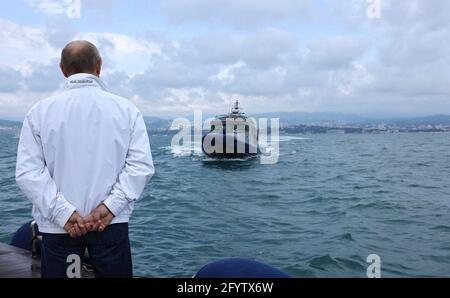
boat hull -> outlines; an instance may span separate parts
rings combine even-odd
[[[211,133],[202,137],[202,150],[205,155],[209,157],[218,159],[222,158],[227,159],[238,159],[253,156],[259,155],[260,151],[257,144],[253,144],[246,139],[240,138],[235,134],[227,134]],[[222,140],[222,146],[220,146],[219,140]],[[207,136],[209,136],[209,140],[205,140]]]

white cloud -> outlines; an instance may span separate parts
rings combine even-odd
[[[0,18],[0,40],[2,47],[0,54],[0,100],[2,104],[2,113],[22,114],[35,102],[46,97],[59,90],[64,79],[59,69],[59,58],[62,47],[72,39],[88,39],[98,45],[105,61],[104,72],[107,78],[112,77],[109,81],[117,83],[112,88],[128,96],[133,96],[124,85],[131,76],[146,69],[150,63],[151,55],[160,53],[159,44],[143,39],[134,38],[126,35],[113,33],[77,33],[76,30],[66,31],[71,33],[64,36],[58,32],[58,26],[50,27],[37,27],[23,26]],[[120,78],[124,81],[117,85],[118,74],[123,74]],[[60,26],[61,31],[66,27]],[[60,25],[60,22],[54,23]]]
[[[59,54],[49,43],[46,35],[44,29],[27,26],[22,26],[7,20],[0,18],[0,44],[1,42],[0,60],[8,64],[13,67],[17,67],[27,61],[47,61]]]
[[[232,25],[241,28],[256,27],[262,24],[266,24],[288,20],[298,20],[308,16],[314,4],[314,0],[280,0],[276,1],[268,0],[218,0],[214,1],[206,0],[171,0],[164,5],[164,9],[173,23],[180,24],[195,21],[200,21],[216,23],[218,22]]]
[[[16,92],[22,88],[21,84],[20,84],[22,76],[22,74],[17,70],[9,66],[5,65],[0,65],[0,91],[4,93],[12,93]]]
[[[163,6],[168,18],[177,25],[166,24],[168,29],[178,28],[202,21],[205,27],[182,38],[170,38],[169,34],[140,32],[135,35],[113,32],[80,32],[68,22],[55,20],[42,27],[23,26],[10,21],[0,19],[1,62],[0,73],[0,106],[11,111],[22,111],[34,101],[57,90],[61,79],[56,65],[62,46],[74,38],[88,39],[97,44],[104,58],[104,78],[113,91],[131,99],[148,115],[170,115],[190,113],[193,108],[201,107],[208,113],[222,112],[227,109],[230,98],[240,98],[250,112],[305,110],[309,111],[328,110],[359,113],[396,112],[416,114],[446,112],[450,113],[450,70],[446,66],[450,64],[450,20],[446,14],[450,9],[450,2],[442,0],[429,1],[413,0],[383,0],[382,19],[370,20],[366,15],[367,2],[362,0],[339,0],[326,9],[315,1],[260,1],[253,0],[241,1],[173,0]]]
[[[161,45],[156,41],[148,40],[144,38],[137,38],[121,34],[106,32],[108,33],[90,33],[81,33],[76,36],[76,39],[86,39],[96,44],[103,56],[105,70],[111,70],[111,67],[118,71],[122,71],[132,75],[145,71],[145,70],[151,62],[152,56],[161,54]]]
[[[26,0],[27,4],[29,5],[37,11],[42,12],[48,15],[56,15],[65,13],[67,8],[66,4],[64,0]]]
[[[347,66],[358,59],[366,53],[368,49],[368,43],[364,40],[356,38],[343,36],[334,36],[331,37],[315,39],[310,42],[308,46],[310,54],[310,61],[319,68],[330,69],[338,69]]]

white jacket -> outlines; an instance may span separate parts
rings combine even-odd
[[[98,77],[88,74],[76,74],[67,79],[65,90],[61,93],[39,102],[31,109],[24,120],[18,149],[16,171],[16,181],[23,192],[33,204],[33,215],[42,233],[65,233],[64,226],[75,210],[83,216],[87,215],[103,201],[115,216],[112,224],[128,222],[133,210],[135,200],[139,198],[149,180],[154,173],[154,169],[148,136],[143,118],[138,110],[130,101],[107,92],[103,84]]]

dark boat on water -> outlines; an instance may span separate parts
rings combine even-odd
[[[240,159],[261,154],[258,144],[258,132],[256,124],[254,120],[247,117],[241,110],[239,105],[239,101],[235,101],[234,105],[229,114],[217,116],[214,120],[211,121],[211,130],[202,139],[202,150],[205,155],[212,158]]]

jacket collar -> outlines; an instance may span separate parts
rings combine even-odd
[[[71,89],[89,87],[98,87],[104,90],[104,91],[108,91],[105,84],[103,83],[101,79],[94,75],[85,73],[79,73],[71,76],[67,78],[65,85],[65,89],[69,90]]]

